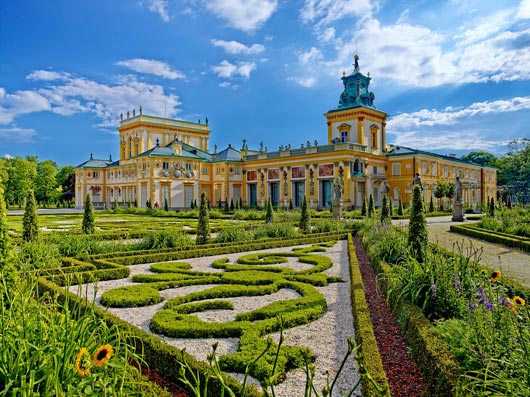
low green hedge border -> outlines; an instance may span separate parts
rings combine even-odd
[[[478,228],[471,225],[450,225],[450,231],[491,242],[501,244],[522,250],[526,252],[530,252],[530,239],[518,236],[506,234]]]
[[[390,396],[388,383],[381,359],[370,316],[370,312],[366,300],[362,278],[356,253],[351,234],[348,234],[348,248],[349,264],[351,283],[351,301],[353,313],[356,340],[359,345],[364,358],[367,371],[378,384],[386,391],[386,395]],[[363,395],[367,396],[378,395],[378,393],[370,382],[364,381],[362,387]]]
[[[418,307],[402,300],[392,299],[387,299],[395,315],[404,337],[410,348],[410,354],[421,370],[430,395],[439,397],[454,396],[457,381],[461,374],[461,370],[448,344],[439,337],[433,333],[431,324]],[[370,261],[376,272],[384,277],[378,277],[379,284],[386,295],[387,291],[386,276],[393,272],[389,265],[368,253]]]

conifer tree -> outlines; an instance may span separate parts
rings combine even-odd
[[[370,218],[374,215],[375,211],[374,204],[374,200],[372,195],[369,196],[368,213],[368,217],[370,217]]]
[[[291,198],[289,201],[289,210],[293,210],[294,208],[293,203]]]
[[[310,210],[309,210],[306,196],[304,195],[301,206],[301,216],[299,226],[300,231],[304,233],[309,233],[311,228],[310,223]]]
[[[241,196],[239,199],[239,209],[242,209],[243,208],[243,204]]]
[[[0,186],[0,270],[7,263],[11,255],[11,247],[9,235],[9,229],[7,223],[7,211],[6,204],[4,198],[4,193],[2,188]]]
[[[197,199],[194,199],[193,203],[194,207],[194,209],[198,208],[198,204]]]
[[[432,196],[431,195],[431,199],[429,207],[429,212],[432,213],[434,212],[434,205]]]
[[[383,195],[381,210],[380,220],[382,224],[388,224],[390,220],[389,209],[388,211],[387,194]]]
[[[224,206],[223,211],[226,213],[230,212],[229,211],[228,198],[226,198],[224,202]]]
[[[267,201],[266,208],[266,212],[265,221],[267,224],[271,224],[273,219],[273,208],[271,198],[270,200],[270,196]]]
[[[86,198],[83,218],[82,225],[82,230],[83,234],[93,234],[95,229],[95,225],[93,205],[92,203],[90,194],[87,194]]]
[[[428,240],[428,236],[426,224],[426,220],[425,207],[423,201],[421,189],[420,185],[415,185],[414,187],[408,233],[408,242],[411,252],[416,258],[419,263],[423,263],[425,255],[425,251]]]
[[[393,201],[389,196],[388,201],[388,205],[390,220],[393,216]]]
[[[207,206],[209,212],[211,209],[210,203],[209,199],[205,199],[207,200]]]
[[[230,211],[234,211],[235,209],[233,198],[230,200]]]
[[[138,206],[138,202],[136,198],[134,200],[134,207],[137,208]]]
[[[399,216],[403,216],[404,211],[403,206],[403,204],[401,198],[400,196],[399,201],[397,213]]]
[[[361,216],[365,217],[367,214],[367,207],[366,198],[364,198],[363,201],[363,203],[361,211]]]
[[[164,209],[167,213],[169,210],[169,206],[168,201],[166,196],[164,199]]]
[[[196,244],[199,245],[207,244],[210,239],[210,233],[209,212],[207,200],[206,196],[204,192],[202,192],[201,197],[200,204],[198,221],[197,230]]]
[[[494,199],[495,198],[491,197],[489,208],[489,217],[490,215],[493,219],[495,216],[495,204]]]
[[[512,209],[513,208],[511,194],[508,194],[507,196],[507,200],[506,205],[508,209]]]
[[[113,212],[116,213],[118,212],[118,204],[117,199],[115,199],[114,204]]]
[[[23,230],[22,237],[25,242],[33,241],[38,238],[39,231],[38,227],[38,223],[37,206],[33,190],[29,190],[26,198],[26,202],[25,209],[23,217]]]

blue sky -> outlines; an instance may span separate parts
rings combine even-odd
[[[376,108],[388,113],[388,142],[441,153],[465,154],[473,150],[485,150],[500,156],[508,150],[506,145],[513,139],[530,136],[530,0],[517,1],[457,0],[443,1],[339,0],[0,0],[0,156],[37,155],[41,160],[51,159],[62,165],[78,165],[93,153],[96,158],[118,157],[117,130],[120,114],[142,106],[144,114],[194,121],[208,117],[212,133],[209,147],[241,146],[242,139],[247,139],[251,148],[257,148],[262,139],[270,151],[287,144],[296,147],[307,140],[325,142],[327,134],[324,113],[337,106],[342,87],[340,79],[343,69],[351,74],[354,52],[359,54],[362,73],[371,73]]]

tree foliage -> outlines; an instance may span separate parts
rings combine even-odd
[[[482,151],[473,151],[461,157],[461,159],[467,161],[474,162],[472,163],[488,166],[495,166],[497,160],[496,156],[488,152]]]
[[[9,234],[9,229],[7,223],[7,211],[5,202],[4,197],[4,193],[2,188],[0,185],[0,269],[6,264],[10,257],[11,252],[11,248]]]
[[[363,217],[367,215],[367,209],[366,198],[364,198],[363,201],[363,203],[361,211],[361,216],[363,216]]]
[[[423,201],[421,188],[418,184],[414,186],[408,234],[408,242],[411,252],[415,257],[419,263],[423,263],[424,259],[425,250],[428,240],[428,236],[426,224],[426,218],[424,202]]]
[[[37,173],[35,183],[35,192],[36,200],[40,203],[48,203],[51,201],[55,201],[61,193],[57,191],[58,184],[57,183],[57,166],[52,160],[45,160],[37,163]]]
[[[369,198],[368,211],[368,217],[372,218],[375,212],[374,201],[374,200],[372,195],[370,194]]]
[[[309,210],[306,196],[304,195],[301,206],[301,216],[299,226],[300,231],[304,233],[309,233],[311,228],[310,223],[310,212]]]
[[[38,223],[37,206],[33,190],[30,189],[27,194],[26,199],[25,209],[23,217],[23,228],[22,235],[23,241],[28,242],[36,240],[38,237],[39,232]]]
[[[91,197],[88,193],[86,197],[83,219],[82,224],[82,230],[83,234],[93,234],[95,230],[95,223],[94,212]]]
[[[196,245],[200,245],[207,244],[210,239],[210,233],[209,212],[207,199],[206,194],[202,192],[201,196],[197,229]]]
[[[266,211],[265,222],[268,224],[272,223],[273,219],[273,208],[271,198],[269,197],[266,204]]]
[[[382,224],[386,224],[390,223],[390,216],[388,206],[388,199],[386,194],[384,195],[383,195],[380,220]]]

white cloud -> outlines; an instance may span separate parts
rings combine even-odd
[[[167,23],[170,19],[168,12],[168,4],[167,0],[147,0],[147,6],[148,10],[154,13],[158,13],[162,19]]]
[[[324,43],[330,42],[335,39],[336,30],[332,27],[328,27],[324,32],[319,35],[319,40]]]
[[[10,156],[12,155],[6,153],[5,155],[4,153],[4,158],[11,159],[9,158],[13,158],[13,156]]]
[[[522,0],[519,6],[519,8],[517,14],[517,18],[522,19],[530,19],[530,0]]]
[[[63,73],[61,73],[45,70],[37,70],[33,72],[26,76],[26,79],[34,81],[47,81],[62,80],[68,77],[68,76]]]
[[[313,63],[318,60],[323,59],[323,55],[321,51],[318,49],[314,47],[312,47],[309,51],[305,52],[299,53],[298,57],[299,61],[302,65],[306,65],[310,62]]]
[[[254,44],[250,46],[245,45],[236,41],[229,41],[212,39],[211,42],[216,47],[220,47],[224,49],[226,53],[231,54],[241,54],[239,53],[248,54],[257,54],[262,52],[266,49],[263,45],[259,44]]]
[[[32,91],[17,91],[12,94],[8,94],[5,89],[0,87],[0,125],[5,125],[11,123],[14,119],[20,115],[41,111],[45,111],[50,110],[50,103],[44,96]]]
[[[236,65],[231,63],[224,59],[220,64],[211,68],[219,77],[229,79],[239,75],[247,80],[249,78],[252,71],[256,69],[256,63],[252,62],[241,62]]]
[[[6,141],[16,143],[24,143],[33,142],[33,138],[36,134],[36,131],[33,129],[24,129],[16,127],[10,128],[0,128],[0,141]],[[5,154],[5,158],[11,158],[10,154]]]
[[[179,71],[171,68],[171,66],[164,62],[155,60],[146,59],[142,59],[136,58],[117,62],[116,65],[126,67],[132,70],[140,73],[151,74],[161,77],[169,79],[180,79],[185,78],[185,75]]]
[[[239,85],[230,83],[231,82],[225,81],[221,83],[220,82],[219,87],[224,88],[230,88],[235,90],[239,88]]]
[[[207,9],[218,17],[227,21],[228,25],[236,29],[248,32],[254,31],[261,27],[272,15],[275,11],[277,7],[277,0],[204,0],[204,4]]]
[[[506,30],[513,22],[513,10],[501,10],[491,15],[477,17],[470,22],[458,29],[459,33],[455,35],[456,45],[460,47],[475,43],[490,37],[496,33]]]
[[[301,86],[304,87],[308,88],[312,87],[316,84],[317,80],[315,77],[300,78],[300,77],[291,77],[287,79],[295,82]]]
[[[305,0],[304,4],[300,12],[300,16],[303,22],[308,23],[315,23],[317,27],[323,25],[328,24],[339,19],[353,17],[362,17],[360,18],[370,17],[373,9],[372,1],[368,0]]]

